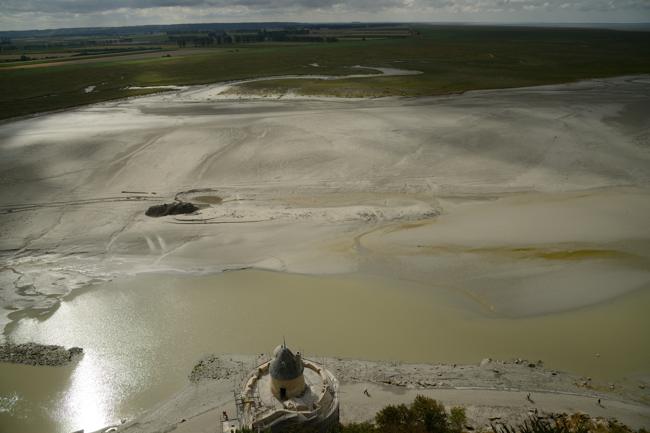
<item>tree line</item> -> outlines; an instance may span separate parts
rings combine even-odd
[[[203,35],[189,34],[168,34],[169,40],[175,42],[179,48],[184,48],[188,46],[201,47],[229,44],[238,44],[268,42],[324,42],[329,43],[338,41],[337,37],[316,35],[311,34],[308,29],[287,31],[283,30],[275,30],[269,31],[262,29],[256,32],[248,33],[226,32],[209,32]]]

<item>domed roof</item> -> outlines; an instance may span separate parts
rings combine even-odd
[[[304,366],[300,356],[298,355],[294,355],[286,346],[282,346],[274,351],[274,358],[271,362],[270,367],[270,374],[273,379],[280,380],[292,380],[302,375],[304,370]]]

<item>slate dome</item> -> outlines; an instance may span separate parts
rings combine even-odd
[[[294,355],[288,348],[284,346],[274,351],[275,358],[271,361],[270,368],[270,374],[273,379],[285,381],[292,380],[303,375],[304,365],[300,356],[301,355]]]

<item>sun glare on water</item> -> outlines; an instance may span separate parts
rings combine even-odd
[[[91,356],[85,356],[75,370],[71,378],[70,387],[66,393],[66,397],[61,403],[56,415],[57,419],[67,420],[69,427],[68,431],[76,431],[82,429],[86,431],[93,431],[115,422],[110,411],[111,403],[114,398],[112,388],[107,386],[106,375],[105,371],[99,363],[97,357]]]

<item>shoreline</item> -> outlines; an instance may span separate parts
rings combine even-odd
[[[402,70],[396,68],[368,67],[356,65],[348,67],[352,69],[356,68],[380,71],[376,74],[325,75],[312,75],[308,74],[298,75],[285,75],[238,79],[198,84],[178,84],[143,86],[127,86],[125,90],[156,90],[145,94],[111,98],[86,104],[78,105],[2,119],[0,119],[0,125],[54,114],[106,104],[124,102],[134,99],[183,92],[206,90],[215,87],[219,88],[223,87],[225,93],[230,88],[242,84],[253,82],[269,81],[287,79],[342,80],[342,79],[369,78],[387,76],[420,75],[421,71]],[[332,95],[324,98],[330,98],[334,100],[351,100],[378,99],[373,97],[363,98],[349,98]],[[234,100],[238,99],[235,95],[223,98],[223,100]],[[382,99],[398,98],[399,95],[382,97]],[[305,96],[306,99],[321,99],[317,96]],[[258,99],[266,99],[263,95],[259,95]],[[647,75],[639,75],[644,78]]]
[[[442,99],[474,95],[526,90],[558,90],[559,88],[599,82],[621,80],[625,81],[634,80],[650,80],[650,74],[645,73],[596,77],[588,77],[554,83],[519,87],[507,87],[463,90],[431,95],[409,96],[393,95],[385,96],[347,97],[332,95],[291,94],[269,95],[250,93],[234,93],[213,101],[249,101],[288,100],[341,101],[421,100]],[[199,90],[214,87],[231,87],[250,82],[282,79],[286,76],[271,76],[196,84],[180,84],[141,86],[134,86],[134,90],[158,90],[149,93],[112,98],[95,102],[28,114],[19,116],[0,119],[0,126],[16,122],[93,107],[130,101],[136,99],[168,95],[190,90]],[[297,75],[292,77],[299,79],[310,79],[310,75]],[[339,76],[333,75],[334,80],[351,78],[355,76]],[[367,78],[387,76],[383,74],[368,74]],[[362,67],[368,69],[379,69],[372,67]],[[420,71],[406,71],[420,73]]]
[[[650,424],[650,394],[644,390],[625,390],[636,394],[635,398],[624,397],[621,393],[597,388],[602,385],[571,374],[545,369],[539,362],[531,363],[525,360],[503,361],[485,359],[478,364],[410,364],[330,358],[318,358],[340,381],[341,419],[342,423],[372,421],[376,412],[388,404],[409,403],[416,395],[425,395],[439,400],[449,408],[458,404],[466,408],[469,425],[477,430],[486,429],[493,421],[512,425],[522,421],[538,411],[542,414],[582,412],[591,416],[609,419],[614,418],[633,428],[647,428]],[[235,414],[232,392],[241,381],[242,372],[265,359],[254,355],[212,355],[201,360],[193,370],[192,380],[182,391],[137,418],[117,427],[119,432],[140,433],[156,431],[211,432],[217,426],[222,411]],[[391,383],[390,377],[400,377],[399,384]],[[510,385],[494,385],[495,381],[511,382]],[[467,381],[483,386],[462,386]],[[579,385],[581,381],[590,383],[587,387]]]

